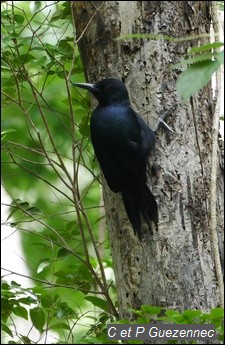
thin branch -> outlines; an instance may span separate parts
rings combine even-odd
[[[78,288],[73,285],[68,285],[56,283],[53,283],[47,280],[41,279],[35,277],[31,277],[27,275],[13,271],[3,267],[1,267],[2,270],[8,272],[7,276],[10,275],[16,275],[30,280],[38,282],[48,286],[48,288],[55,288],[60,287],[73,290],[80,290],[84,292],[96,294],[102,295],[102,292],[100,291],[96,291],[86,290],[82,288],[82,283]],[[4,278],[4,275],[1,277]]]
[[[93,2],[92,3],[94,6],[96,10],[92,16],[91,17],[84,29],[77,40],[76,41],[77,44],[82,38],[88,28],[95,16],[99,11],[103,5],[104,4],[104,0],[98,8],[97,9]]]
[[[44,182],[51,187],[63,195],[69,200],[72,202],[74,201],[68,196],[68,195],[51,183],[47,180],[41,176],[36,172],[28,169],[24,166],[23,166],[17,162],[14,158],[12,154],[10,154],[11,157],[14,164],[15,164],[25,171],[29,174],[34,176],[38,178],[42,181]]]

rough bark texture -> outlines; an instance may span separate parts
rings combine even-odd
[[[183,59],[189,47],[205,43],[208,38],[185,41],[178,43],[164,40],[143,38],[116,40],[121,35],[142,33],[147,34],[161,34],[179,37],[209,33],[211,18],[211,1],[108,1],[104,2],[76,1],[73,5],[77,35],[77,39],[85,31],[78,43],[85,70],[87,81],[94,82],[107,77],[114,77],[123,79],[128,89],[133,107],[141,114],[153,129],[159,116],[167,113],[166,121],[177,133],[172,135],[161,128],[157,134],[156,152],[149,169],[149,183],[159,205],[159,230],[152,235],[146,234],[143,244],[136,238],[124,211],[120,195],[112,193],[103,181],[103,191],[118,293],[120,317],[130,317],[128,308],[137,308],[143,304],[147,304],[180,309],[199,308],[205,310],[219,305],[219,295],[210,238],[210,224],[209,205],[210,201],[211,143],[212,120],[214,105],[210,84],[185,104],[181,104],[176,91],[176,81],[181,69],[171,70],[171,65]],[[219,165],[218,170],[218,231],[220,239],[223,226],[223,190],[221,170]]]

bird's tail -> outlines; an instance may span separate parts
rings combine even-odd
[[[133,227],[135,234],[136,232],[141,240],[142,238],[142,233],[141,214],[144,219],[149,227],[150,231],[152,231],[152,223],[153,221],[157,227],[158,219],[158,209],[156,201],[154,196],[149,189],[147,185],[143,185],[139,190],[127,190],[122,192],[122,196],[125,208],[129,219]]]

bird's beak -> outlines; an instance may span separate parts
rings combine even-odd
[[[72,85],[76,87],[78,87],[89,90],[91,92],[96,92],[99,90],[97,89],[95,84],[87,83],[75,83],[71,82]]]

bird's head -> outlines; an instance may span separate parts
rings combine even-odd
[[[72,83],[74,86],[89,90],[95,97],[98,101],[100,105],[108,105],[112,104],[119,103],[129,102],[129,97],[128,92],[124,83],[121,81],[117,79],[112,78],[108,78],[100,81],[94,84],[88,83]]]

